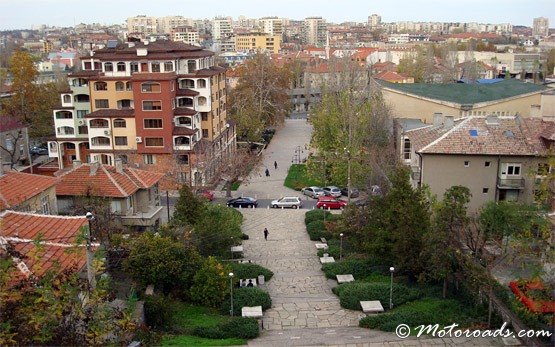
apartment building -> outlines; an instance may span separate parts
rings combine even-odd
[[[212,22],[212,38],[215,40],[223,40],[232,36],[233,32],[232,27],[232,17],[215,17]]]
[[[199,31],[190,26],[178,26],[171,29],[170,36],[172,41],[183,42],[190,45],[200,46],[199,35]]]
[[[160,40],[152,42],[141,42],[116,45],[95,51],[90,56],[81,58],[83,71],[69,75],[70,90],[61,93],[61,105],[53,110],[56,138],[49,142],[49,157],[57,158],[60,169],[70,166],[73,161],[97,162],[113,166],[117,158],[130,165],[152,171],[166,173],[161,182],[161,189],[175,189],[181,184],[202,185],[207,184],[215,173],[220,157],[233,151],[235,147],[235,127],[227,121],[225,79],[225,69],[214,65],[214,52],[179,42]]]
[[[164,34],[171,34],[173,29],[177,27],[186,26],[192,26],[192,20],[181,16],[167,16],[165,17],[161,17],[157,18],[157,22],[158,32]]]
[[[258,24],[259,22],[259,27],[261,31],[272,36],[278,36],[281,38],[283,34],[283,20],[277,17],[264,17],[259,19]]]
[[[281,37],[277,35],[273,35],[262,33],[250,32],[252,33],[248,33],[236,34],[235,39],[235,47],[236,51],[241,52],[254,52],[258,51],[267,52],[275,54],[278,53],[281,46]]]
[[[310,45],[321,47],[325,46],[326,42],[327,28],[326,21],[321,17],[308,17],[303,21],[302,32],[303,43]]]
[[[434,116],[433,124],[422,126],[402,132],[399,145],[401,161],[412,168],[411,182],[416,186],[425,184],[429,186],[432,193],[440,197],[452,186],[459,185],[469,188],[472,195],[469,204],[469,211],[475,212],[488,201],[516,201],[529,204],[533,202],[537,183],[547,172],[549,166],[547,160],[548,152],[553,143],[555,124],[551,121],[545,121],[540,118],[522,118],[518,116],[500,117],[491,115],[456,119],[452,116],[444,116],[439,113]]]
[[[146,37],[150,35],[157,34],[158,32],[158,25],[157,18],[144,15],[138,15],[140,16],[130,17],[126,19],[128,34],[134,36]]]
[[[534,37],[539,37],[537,38],[545,37],[549,36],[549,19],[545,17],[539,17],[533,19],[533,24],[532,33]]]
[[[367,26],[372,29],[377,29],[381,27],[381,23],[382,17],[377,14],[373,14],[370,16],[368,16]]]

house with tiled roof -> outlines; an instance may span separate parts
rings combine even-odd
[[[57,272],[68,271],[80,272],[86,266],[86,250],[85,245],[78,242],[88,226],[88,220],[83,216],[75,217],[39,215],[30,213],[10,211],[2,211],[0,215],[0,256],[4,256],[14,262],[17,269],[12,276],[12,281],[16,282],[34,277],[40,279],[48,270]],[[37,249],[39,243],[41,248]]]
[[[407,74],[395,72],[396,71],[383,71],[379,73],[378,73],[372,76],[376,79],[386,81],[390,83],[414,83],[414,78],[407,75]]]
[[[98,198],[105,199],[108,205],[116,223],[121,226],[125,226],[137,230],[145,230],[159,225],[163,208],[160,204],[159,189],[159,183],[164,174],[124,166],[120,160],[116,160],[116,166],[103,165],[99,163],[83,164],[75,162],[73,168],[59,176],[59,181],[56,187],[56,193],[58,201],[58,206],[60,213],[71,214],[75,207],[83,203],[83,198]]]
[[[55,186],[57,179],[52,177],[30,174],[14,171],[4,171],[0,170],[0,212],[7,209],[12,210],[39,213],[47,215],[52,214],[57,214],[57,206]]]
[[[467,186],[472,195],[469,205],[469,211],[476,211],[488,201],[517,201],[523,203],[532,203],[538,181],[548,168],[547,160],[548,152],[555,140],[555,123],[538,118],[523,118],[519,116],[474,116],[456,119],[452,116],[444,116],[438,113],[434,117],[434,123],[402,131],[399,144],[401,161],[412,168],[411,182],[415,186],[428,185],[433,193],[441,198],[446,190],[455,185]]]

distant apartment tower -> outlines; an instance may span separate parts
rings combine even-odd
[[[283,21],[277,17],[264,17],[260,19],[259,20],[259,26],[262,31],[272,36],[279,36],[281,37],[283,33]]]
[[[326,43],[327,27],[325,20],[321,17],[307,17],[303,22],[302,33],[303,39],[303,43],[319,47],[323,47]]]
[[[161,182],[161,189],[177,189],[180,184],[204,185],[214,177],[221,158],[235,150],[235,127],[227,121],[225,79],[225,69],[215,65],[213,52],[179,42],[158,40],[153,42],[143,42],[115,45],[92,52],[90,56],[81,57],[82,71],[68,75],[70,89],[61,93],[61,104],[53,110],[56,139],[49,141],[49,157],[57,158],[60,169],[67,168],[73,161],[94,162],[111,165],[118,159],[135,167],[166,174]]]
[[[170,35],[172,41],[177,41],[186,43],[191,45],[200,46],[199,39],[199,32],[190,26],[178,26],[173,28],[172,29]]]
[[[160,17],[157,19],[158,29],[160,33],[167,34],[171,34],[172,30],[177,27],[186,26],[192,26],[192,22],[191,20],[181,16],[168,16],[164,17]]]
[[[148,17],[144,15],[138,15],[140,16],[130,17],[126,19],[128,33],[132,36],[135,34],[141,34],[137,36],[144,37],[158,33],[158,26],[156,17]]]
[[[232,36],[233,33],[232,28],[232,17],[215,17],[212,23],[212,38],[215,40],[223,40]]]
[[[239,52],[254,52],[259,51],[273,53],[278,54],[281,44],[281,36],[276,35],[272,35],[265,33],[243,33],[235,35],[235,50]]]
[[[545,17],[539,17],[533,19],[533,36],[538,37],[545,37],[549,36],[549,19]]]
[[[372,29],[378,28],[381,27],[381,16],[380,16],[376,14],[372,14],[371,16],[368,16],[368,27]]]

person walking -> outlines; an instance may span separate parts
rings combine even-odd
[[[267,167],[265,171],[266,177],[269,177],[270,175],[269,169]]]
[[[267,240],[269,233],[267,228],[265,228],[264,231],[263,230],[265,240],[267,241]]]
[[[274,166],[277,171],[277,169],[278,165],[276,160],[275,162],[274,160]]]

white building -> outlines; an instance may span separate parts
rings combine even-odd
[[[325,19],[321,17],[308,17],[303,21],[302,34],[303,38],[303,42],[306,44],[322,47],[326,44],[327,27]]]
[[[259,26],[261,30],[265,33],[269,34],[271,36],[282,36],[283,32],[283,24],[282,20],[277,17],[266,17],[259,19]]]
[[[131,17],[127,18],[126,23],[127,21],[127,29],[129,34],[139,33],[144,37],[158,33],[158,26],[156,17],[148,17],[144,15],[138,15],[140,16]]]
[[[199,32],[190,26],[177,26],[172,29],[170,36],[172,41],[178,41],[193,45],[200,46],[199,37]]]
[[[372,29],[379,28],[381,27],[381,16],[380,16],[376,14],[372,14],[371,16],[368,16],[368,27]]]
[[[533,36],[536,37],[545,37],[549,36],[549,19],[545,17],[539,17],[533,19]]]
[[[232,30],[232,17],[216,17],[212,22],[212,36],[214,40],[221,40],[226,39],[232,36],[233,31]]]

